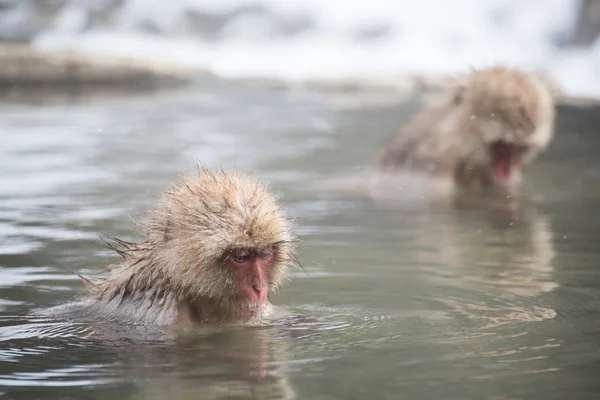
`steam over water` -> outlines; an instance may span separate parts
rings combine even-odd
[[[575,49],[560,46],[573,30],[580,1],[566,0],[437,0],[406,1],[380,0],[325,1],[321,0],[188,0],[154,1],[149,0],[70,1],[52,16],[36,35],[35,43],[42,48],[75,48],[100,54],[116,54],[207,69],[225,77],[274,77],[292,80],[312,78],[358,78],[391,77],[407,73],[424,74],[453,73],[497,63],[513,65],[545,73],[571,95],[600,97],[600,42],[588,47]],[[24,3],[2,17],[3,29],[23,29],[22,22],[36,12]]]

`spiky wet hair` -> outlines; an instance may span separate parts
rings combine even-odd
[[[270,289],[275,290],[282,284],[288,267],[295,259],[291,222],[284,215],[277,202],[277,198],[264,186],[251,177],[239,172],[215,172],[199,167],[196,178],[184,177],[173,187],[163,192],[160,203],[150,210],[147,221],[141,225],[148,239],[140,243],[131,243],[117,240],[125,249],[114,249],[124,258],[124,262],[111,266],[107,278],[90,286],[97,299],[110,301],[114,299],[135,298],[152,303],[167,297],[182,301],[200,296],[209,297],[222,296],[231,289],[233,283],[230,272],[224,266],[225,256],[233,249],[274,249],[274,258],[268,272]]]

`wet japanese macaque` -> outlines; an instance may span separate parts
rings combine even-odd
[[[108,267],[107,276],[102,280],[88,282],[90,293],[84,302],[85,314],[125,323],[162,325],[256,319],[266,315],[270,309],[269,293],[279,288],[284,280],[288,266],[295,261],[291,223],[284,216],[274,195],[252,178],[240,173],[218,173],[200,169],[195,178],[183,178],[177,185],[163,193],[160,203],[150,211],[148,222],[142,225],[147,239],[136,244],[115,239],[124,249],[115,249],[123,258],[123,262]]]
[[[522,181],[523,167],[532,162],[549,144],[553,135],[555,114],[553,99],[547,87],[535,77],[519,70],[499,67],[477,70],[465,76],[458,77],[442,91],[436,99],[418,114],[389,141],[376,160],[376,168],[379,172],[394,173],[401,171],[413,171],[444,180],[452,193],[492,190],[516,195]]]

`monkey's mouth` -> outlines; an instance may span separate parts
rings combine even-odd
[[[267,309],[268,303],[259,303],[255,304],[243,304],[239,306],[236,314],[241,317],[249,317],[258,315],[262,313]]]
[[[490,167],[492,176],[496,179],[502,182],[508,182],[520,172],[521,166],[522,154],[526,151],[526,147],[521,145],[517,145],[501,140],[499,140],[492,143],[489,148],[491,160]]]

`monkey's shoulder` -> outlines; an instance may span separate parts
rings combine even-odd
[[[77,301],[65,304],[45,310],[44,314],[47,316],[73,320],[114,323],[122,325],[170,325],[175,321],[177,314],[177,307],[175,302],[171,300],[163,301],[154,301],[144,298],[115,298],[110,300],[106,300],[90,297],[86,297]]]
[[[449,131],[442,126],[440,120],[442,116],[440,110],[425,110],[400,129],[395,135],[390,138],[379,155],[377,165],[384,170],[409,169],[430,172],[450,171],[455,164],[453,147],[455,147],[455,140]]]

